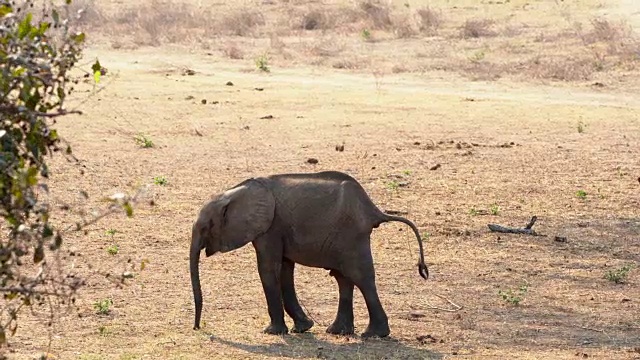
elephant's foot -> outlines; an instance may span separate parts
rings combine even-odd
[[[390,334],[390,330],[388,324],[386,323],[376,324],[372,324],[370,323],[366,330],[361,334],[362,338],[367,338],[378,337],[382,338],[386,337]]]
[[[354,334],[354,327],[353,322],[341,321],[340,322],[337,318],[336,320],[333,324],[328,327],[326,331],[327,333],[337,335],[350,335]]]
[[[288,333],[288,329],[286,325],[284,324],[279,324],[277,325],[272,323],[267,327],[263,330],[264,333],[272,335],[283,335]]]
[[[294,320],[294,326],[292,330],[293,333],[303,333],[310,329],[314,325],[314,321],[310,319],[305,317],[305,318],[298,320]]]

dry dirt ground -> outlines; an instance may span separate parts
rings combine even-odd
[[[252,60],[230,60],[204,50],[175,45],[115,49],[107,42],[93,44],[87,50],[87,62],[97,57],[108,70],[101,84],[105,89],[84,100],[95,90],[86,84],[79,86],[74,101],[86,114],[61,119],[58,130],[73,144],[80,166],[55,158],[52,185],[56,203],[82,204],[77,191],[87,190],[95,207],[100,197],[151,184],[133,217],[113,216],[91,227],[86,236],[69,236],[67,246],[75,252],[69,263],[88,280],[76,303],[78,311],[61,318],[53,331],[41,324],[45,309],[25,319],[13,340],[10,357],[29,359],[48,350],[56,359],[405,359],[486,358],[509,359],[640,359],[640,268],[632,269],[621,285],[604,276],[627,265],[640,266],[640,104],[631,79],[613,89],[592,88],[581,83],[546,84],[510,81],[472,81],[449,72],[387,73],[382,77],[313,65],[272,66],[270,74],[253,70]],[[337,311],[337,286],[326,270],[297,266],[296,282],[299,298],[316,323],[309,333],[273,337],[260,333],[269,321],[252,246],[201,260],[201,280],[204,293],[203,329],[193,331],[193,306],[188,267],[190,228],[200,206],[212,195],[249,177],[284,172],[307,172],[339,169],[357,178],[382,210],[404,211],[426,235],[426,256],[432,278],[425,282],[416,272],[417,244],[406,226],[392,222],[374,230],[372,242],[380,297],[390,319],[391,335],[389,339],[363,341],[359,336],[339,337],[324,333]],[[539,217],[534,229],[547,237],[489,233],[487,223],[523,227],[534,214]],[[130,258],[135,277],[119,288],[89,269],[121,273]],[[362,295],[355,292],[356,332],[363,332],[368,320]],[[112,299],[108,314],[97,314],[94,302]],[[143,132],[155,147],[142,148],[132,138]],[[433,308],[454,308],[443,297],[463,308],[450,312]],[[114,256],[106,250],[113,245],[119,246]],[[513,291],[505,300],[498,292]],[[143,271],[138,264],[149,260]]]

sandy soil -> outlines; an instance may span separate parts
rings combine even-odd
[[[56,202],[81,203],[77,190],[87,189],[95,207],[102,196],[151,184],[146,200],[153,199],[154,205],[140,204],[133,218],[118,216],[102,220],[84,236],[70,236],[66,243],[76,254],[69,263],[89,280],[76,303],[80,312],[62,318],[52,334],[49,352],[58,359],[429,359],[464,358],[573,359],[577,358],[640,359],[640,269],[631,270],[624,284],[607,281],[604,273],[631,264],[640,265],[640,120],[638,95],[624,86],[615,90],[569,85],[533,85],[502,80],[483,83],[443,72],[387,74],[382,78],[340,70],[305,66],[273,67],[270,73],[259,73],[242,63],[175,46],[118,50],[96,44],[87,50],[87,61],[97,57],[108,70],[99,93],[86,83],[79,87],[75,102],[86,114],[61,119],[58,130],[73,144],[80,166],[54,157],[52,187]],[[329,170],[345,171],[358,179],[381,209],[403,211],[428,235],[425,252],[432,277],[424,282],[415,271],[417,248],[413,236],[403,224],[386,224],[375,230],[372,240],[380,298],[390,318],[391,338],[365,341],[358,336],[338,337],[324,333],[337,311],[337,286],[326,270],[296,267],[298,297],[317,324],[305,335],[268,336],[260,333],[269,320],[251,246],[201,261],[205,327],[192,331],[193,307],[188,268],[188,252],[191,225],[202,202],[247,177],[276,173]],[[28,359],[49,349],[49,333],[35,315],[26,320],[16,335],[11,357]],[[534,214],[539,218],[534,228],[547,237],[489,233],[487,223],[523,227]],[[129,258],[136,267],[133,281],[119,288],[89,269],[121,271]],[[355,292],[356,332],[362,332],[368,321],[363,296]],[[516,307],[497,293],[527,284],[527,290]],[[97,315],[94,302],[108,298],[114,300],[108,315]],[[142,149],[132,138],[144,132],[156,146]],[[449,313],[432,307],[452,308],[438,294],[463,307]],[[117,243],[118,255],[109,255],[105,249]],[[154,184],[154,177],[166,177],[166,185]],[[137,264],[144,259],[150,261],[142,272]],[[184,75],[184,68],[196,71],[194,75]],[[344,143],[343,153],[334,148]]]

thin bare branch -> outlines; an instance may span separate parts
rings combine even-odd
[[[21,109],[21,107],[10,105],[0,105],[0,112],[6,113],[17,114],[27,113],[30,115],[39,117],[52,118],[73,114],[84,114],[79,110],[59,110],[55,112],[49,112],[49,113],[33,111],[24,109]]]
[[[454,307],[453,309],[448,309],[435,306],[431,305],[427,303],[429,309],[433,309],[438,310],[449,312],[454,312],[458,311],[462,309],[462,306],[459,305],[447,298],[438,294],[433,294],[437,297],[446,301]]]

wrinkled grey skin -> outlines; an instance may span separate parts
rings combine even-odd
[[[336,278],[339,289],[339,304],[336,319],[326,332],[334,334],[354,334],[353,299],[354,286],[358,286],[364,297],[369,315],[369,324],[362,337],[386,337],[389,333],[388,318],[380,303],[375,284],[375,274],[370,246],[370,235],[373,229],[387,221],[399,221],[411,226],[418,240],[420,252],[418,265],[419,273],[424,279],[428,279],[428,271],[424,261],[422,241],[415,225],[407,219],[383,213],[375,206],[359,183],[347,174],[332,171],[304,174],[283,174],[246,180],[214,198],[203,206],[193,226],[190,254],[190,271],[195,304],[195,329],[199,329],[202,309],[202,295],[199,277],[199,257],[203,248],[207,257],[219,252],[224,253],[241,247],[251,242],[256,250],[258,269],[266,299],[271,323],[263,332],[270,334],[284,334],[289,332],[284,320],[284,310],[294,321],[293,332],[304,332],[314,325],[299,305],[294,288],[294,263],[330,270],[330,275]]]

